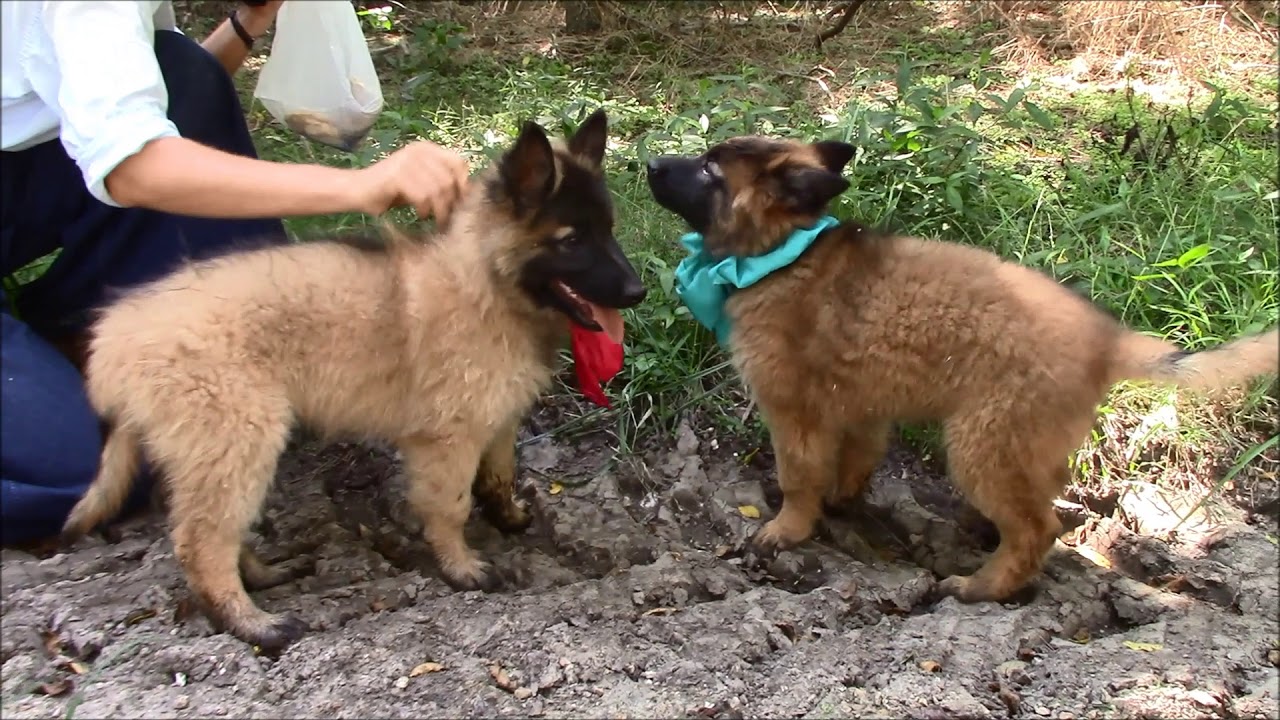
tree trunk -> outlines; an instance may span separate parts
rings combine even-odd
[[[565,29],[568,34],[587,34],[599,31],[602,27],[603,23],[601,7],[599,0],[560,0],[565,12]]]

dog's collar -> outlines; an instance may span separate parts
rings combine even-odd
[[[810,227],[795,230],[778,246],[765,254],[747,257],[732,256],[716,261],[704,250],[704,237],[694,231],[681,237],[680,241],[690,253],[678,265],[675,271],[675,284],[677,294],[697,321],[715,333],[718,342],[723,348],[728,348],[731,322],[725,311],[725,303],[733,291],[751,286],[771,273],[791,264],[805,252],[822,232],[839,224],[834,217],[826,216]]]

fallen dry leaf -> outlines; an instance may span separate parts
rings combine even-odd
[[[508,692],[514,692],[516,686],[504,669],[495,664],[490,666],[489,671],[492,678],[498,687]]]
[[[674,613],[678,611],[678,608],[666,607],[656,607],[642,613],[641,617],[645,617],[659,614],[666,615]]]
[[[388,608],[388,606],[384,599],[380,597],[375,597],[370,603],[371,610],[375,612],[380,612]]]
[[[1163,649],[1162,645],[1154,643],[1147,643],[1131,641],[1124,641],[1123,644],[1130,649],[1143,652],[1150,652]]]
[[[1075,547],[1076,552],[1098,566],[1109,569],[1113,566],[1110,560],[1087,544],[1080,544]]]
[[[714,555],[717,557],[722,557],[728,553],[732,548],[728,545],[718,545],[714,550]]]
[[[413,678],[425,674],[439,672],[445,669],[442,664],[435,662],[424,662],[414,667],[409,673],[409,677]]]
[[[40,630],[40,635],[45,653],[50,657],[57,657],[61,655],[63,650],[60,638],[57,633],[49,630]]]
[[[760,518],[760,511],[755,505],[740,505],[737,509],[742,516],[751,519],[756,519]]]
[[[919,663],[919,667],[923,670],[930,673],[939,672],[942,666],[938,662],[930,660],[926,660]]]
[[[135,610],[128,614],[124,620],[125,626],[132,626],[147,619],[154,618],[157,614],[156,610],[152,608],[145,608]]]
[[[1216,707],[1221,704],[1212,694],[1203,690],[1198,689],[1190,691],[1189,696],[1193,702],[1204,707]]]
[[[1072,636],[1071,640],[1079,644],[1088,644],[1091,640],[1091,634],[1087,628],[1081,628]]]
[[[42,683],[37,688],[39,692],[45,695],[53,697],[61,696],[71,689],[71,683],[68,679],[62,678],[54,681]]]
[[[549,495],[556,495],[562,492],[563,488],[562,484],[555,482],[551,482],[548,491]]]

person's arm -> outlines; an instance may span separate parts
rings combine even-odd
[[[106,178],[107,191],[123,206],[140,206],[180,215],[232,218],[283,217],[366,210],[355,171],[316,165],[269,162],[227,153],[182,137],[164,137],[153,140],[118,165]]]
[[[300,213],[327,213],[356,209],[350,197],[351,172],[315,166],[282,164],[235,156],[180,137],[177,129],[167,117],[168,96],[154,50],[145,3],[130,2],[55,1],[45,4],[44,22],[54,44],[62,80],[56,97],[45,100],[61,110],[63,143],[79,165],[91,193],[104,203],[201,216],[242,217],[283,217]]]
[[[426,142],[413,143],[366,169],[338,169],[315,165],[270,162],[231,154],[183,138],[167,116],[168,95],[153,48],[150,19],[142,2],[45,1],[43,19],[53,43],[61,77],[58,88],[35,89],[60,114],[62,143],[80,168],[91,195],[108,205],[137,207],[192,216],[239,218],[282,217],[352,211],[379,214],[394,206],[412,205],[422,217],[432,213],[442,220],[467,184],[467,165],[458,155]]]
[[[211,32],[200,45],[217,58],[230,75],[234,75],[243,64],[250,50],[236,32],[230,20],[226,18]],[[236,17],[248,35],[256,40],[267,32],[274,20],[283,0],[271,0],[262,6],[252,7],[241,3],[235,9]]]

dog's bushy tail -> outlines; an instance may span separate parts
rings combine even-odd
[[[141,452],[139,437],[125,425],[116,425],[109,433],[103,448],[97,475],[84,495],[72,509],[63,525],[62,536],[63,540],[73,540],[89,532],[119,512],[130,492],[139,464]]]
[[[1128,331],[1121,337],[1111,357],[1111,376],[1114,383],[1123,380],[1147,380],[1173,384],[1195,390],[1210,391],[1242,386],[1257,377],[1280,372],[1280,329],[1273,328],[1265,332],[1239,338],[1210,350],[1187,352],[1164,340]]]

